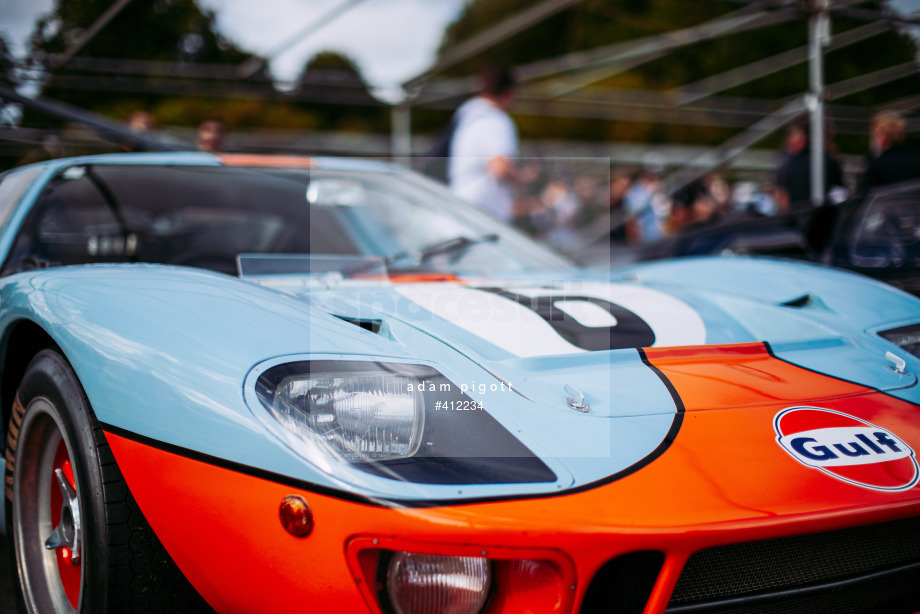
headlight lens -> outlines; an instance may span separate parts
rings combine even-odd
[[[424,401],[418,381],[410,375],[347,373],[319,373],[297,374],[283,378],[274,390],[273,401],[267,408],[283,427],[297,435],[316,440],[335,454],[349,461],[397,459],[410,457],[418,451],[424,426]]]
[[[488,596],[491,579],[489,563],[485,558],[444,556],[399,552],[394,554],[388,566],[387,577],[387,589],[392,606],[398,614],[438,614],[444,612],[459,614],[475,614],[481,611]]]
[[[336,460],[368,475],[419,484],[476,484],[556,482],[556,474],[487,411],[436,369],[423,365],[405,363],[337,360],[308,360],[283,363],[257,370],[254,389],[260,409],[252,408],[257,418],[305,459],[328,474],[336,473]]]

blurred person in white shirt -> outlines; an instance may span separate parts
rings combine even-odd
[[[489,65],[480,72],[481,86],[480,93],[463,104],[457,111],[454,131],[451,139],[448,175],[450,188],[456,195],[506,221],[512,221],[517,215],[515,208],[517,188],[532,181],[537,173],[534,169],[520,167],[516,160],[518,153],[518,136],[516,126],[508,114],[516,94],[516,83],[510,69]]]

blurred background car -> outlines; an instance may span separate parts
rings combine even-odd
[[[753,214],[698,228],[687,229],[668,239],[645,247],[639,253],[639,260],[705,255],[761,255],[812,261],[858,272],[881,280],[914,294],[920,294],[920,181],[880,187],[839,204],[827,205],[769,217]]]

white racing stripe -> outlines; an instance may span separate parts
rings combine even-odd
[[[454,284],[443,284],[433,285],[414,284],[397,287],[400,293],[428,311],[511,353],[522,357],[578,353],[587,351],[568,343],[538,314],[516,302],[493,293]]]
[[[488,290],[482,290],[455,284],[408,284],[396,287],[398,292],[426,310],[515,355],[523,357],[568,354],[588,351],[565,340],[552,324],[527,306]],[[506,287],[502,291],[529,298],[554,297],[553,306],[583,326],[603,335],[618,325],[617,318],[604,307],[588,299],[605,301],[632,312],[650,327],[655,336],[654,347],[699,345],[706,342],[705,326],[699,314],[684,302],[658,291],[633,285],[588,282],[560,284],[554,287]]]

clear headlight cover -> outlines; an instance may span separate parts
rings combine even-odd
[[[350,462],[372,461],[408,458],[417,452],[421,443],[424,426],[425,406],[418,380],[410,375],[344,372],[340,373],[311,373],[291,375],[282,379],[274,391],[272,404],[267,407],[271,414],[284,428],[298,436],[316,441],[327,448],[329,452]]]
[[[394,610],[399,614],[439,614],[445,612],[460,614],[477,614],[482,611],[488,597],[491,580],[490,563],[484,558],[443,556],[405,552],[398,552],[391,559],[388,568],[386,585],[389,598]]]
[[[262,410],[255,414],[296,453],[326,473],[342,479],[337,461],[366,474],[407,483],[441,485],[556,482],[556,474],[536,455],[459,386],[430,366],[406,363],[318,359],[287,362],[258,370],[254,391]]]

